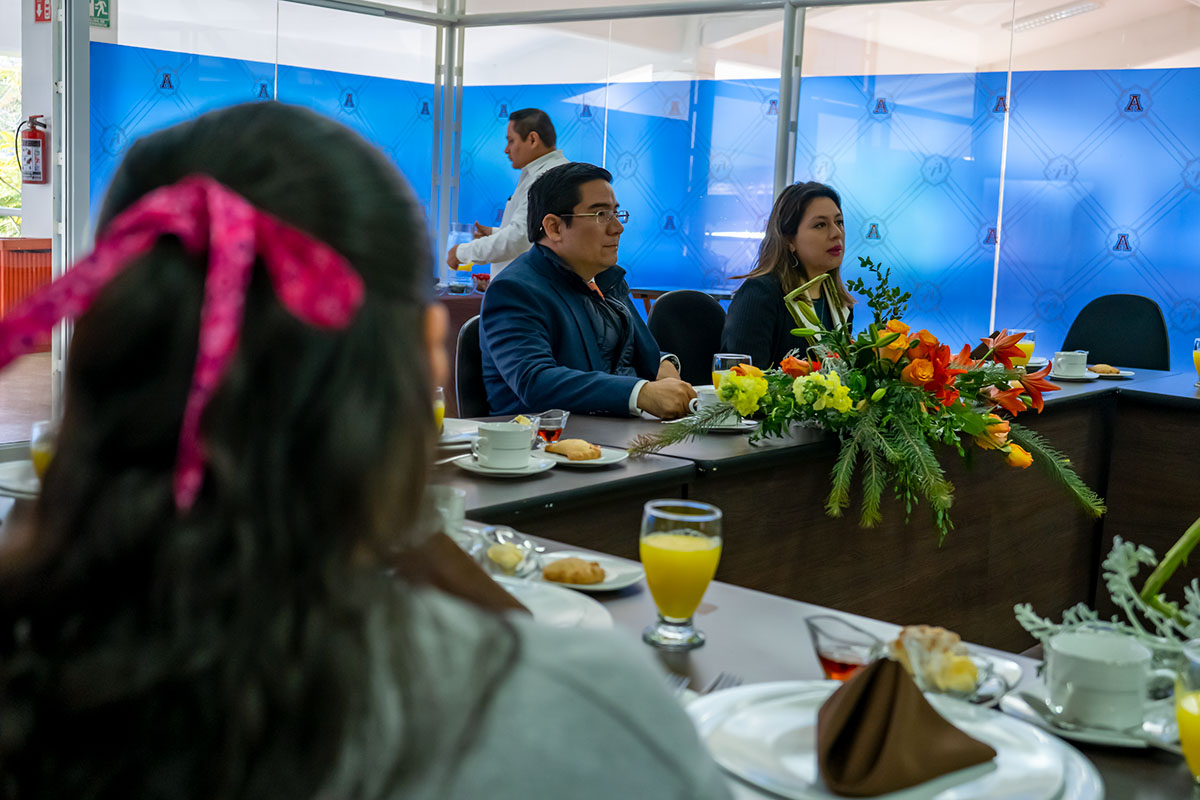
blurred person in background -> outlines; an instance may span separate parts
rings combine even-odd
[[[495,277],[515,258],[528,250],[531,244],[527,236],[526,225],[528,192],[535,180],[548,169],[568,162],[565,156],[556,147],[556,133],[552,122],[547,114],[539,109],[528,108],[515,111],[510,114],[507,128],[505,153],[514,169],[520,170],[517,186],[506,202],[499,227],[490,227],[474,222],[474,241],[455,245],[448,253],[447,264],[452,270],[463,264],[473,263],[480,264],[491,263],[491,277]]]

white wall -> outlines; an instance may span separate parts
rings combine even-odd
[[[49,155],[57,150],[60,133],[53,121],[53,103],[52,22],[34,23],[33,2],[22,0],[21,5],[22,112],[26,117],[42,113],[49,125]],[[22,185],[22,236],[32,238],[50,238],[53,230],[53,195],[50,183],[40,185]],[[50,156],[47,161],[51,170],[57,169]]]

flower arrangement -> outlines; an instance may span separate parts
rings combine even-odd
[[[969,344],[956,353],[927,330],[913,331],[902,319],[910,295],[890,286],[890,271],[860,257],[861,266],[875,276],[875,281],[851,280],[849,287],[866,298],[874,320],[855,337],[848,323],[824,328],[806,293],[826,281],[829,275],[819,276],[786,295],[785,302],[798,327],[791,332],[815,342],[803,353],[794,351],[773,369],[738,364],[718,385],[720,403],[692,417],[666,426],[661,433],[637,437],[629,450],[635,457],[701,434],[731,409],[761,422],[750,441],[785,436],[793,425],[814,425],[839,436],[840,446],[825,507],[830,516],[839,517],[849,505],[854,472],[862,474],[861,526],[870,528],[881,521],[881,499],[889,485],[908,513],[923,500],[929,505],[941,540],[952,528],[953,487],[938,461],[939,450],[949,448],[965,458],[971,445],[1000,454],[1013,467],[1025,469],[1035,462],[1062,483],[1083,509],[1097,518],[1105,511],[1104,502],[1071,470],[1069,460],[1038,435],[1012,419],[1028,409],[1043,410],[1043,393],[1059,389],[1045,379],[1050,367],[1031,373],[1013,365],[1013,359],[1024,355],[1018,346],[1022,333],[985,337],[973,353]],[[836,292],[825,292],[829,302],[837,302]]]

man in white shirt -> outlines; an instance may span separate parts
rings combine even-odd
[[[475,221],[474,241],[457,245],[448,252],[447,264],[452,270],[465,263],[492,263],[491,274],[493,278],[509,263],[531,247],[527,234],[527,221],[528,191],[537,177],[550,168],[568,163],[561,151],[555,148],[556,134],[550,118],[541,109],[529,108],[515,111],[510,114],[506,135],[507,143],[505,151],[514,169],[521,170],[517,186],[505,205],[500,225],[494,228],[482,225]]]

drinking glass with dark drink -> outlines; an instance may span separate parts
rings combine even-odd
[[[816,653],[827,679],[846,681],[860,668],[871,662],[883,654],[884,643],[874,635],[832,615],[815,615],[805,619]]]
[[[569,415],[568,411],[554,409],[541,413],[537,436],[546,444],[557,442],[561,436]]]

